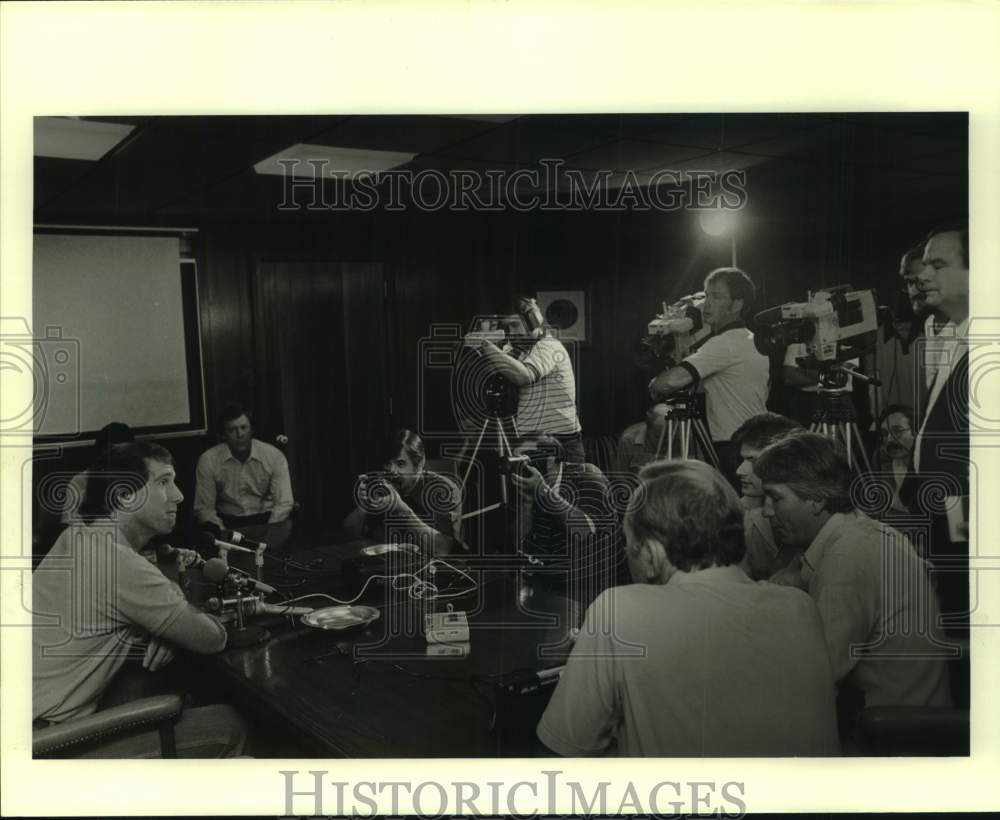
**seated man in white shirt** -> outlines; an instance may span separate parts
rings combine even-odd
[[[710,273],[704,281],[705,297],[702,309],[703,321],[712,328],[712,335],[678,365],[670,368],[653,379],[648,387],[655,400],[693,387],[705,391],[707,426],[724,475],[731,480],[736,458],[730,440],[734,431],[746,420],[765,411],[769,387],[770,364],[768,358],[756,350],[753,334],[746,328],[745,319],[750,313],[756,294],[755,287],[747,274],[736,268],[720,268]]]
[[[219,414],[218,430],[223,442],[205,451],[199,459],[196,471],[196,489],[194,513],[198,523],[211,529],[237,529],[253,538],[275,545],[287,539],[291,526],[288,520],[294,504],[287,460],[278,448],[254,438],[249,413],[240,404],[229,404]]]
[[[663,757],[837,755],[840,750],[836,729],[834,684],[823,644],[822,625],[814,603],[802,591],[751,581],[738,565],[744,554],[742,509],[733,488],[712,468],[698,461],[663,461],[644,467],[625,516],[626,556],[635,584],[607,589],[590,607],[560,681],[536,730],[544,746],[563,756],[609,755]]]
[[[771,579],[806,589],[816,602],[823,622],[830,664],[837,682],[862,693],[865,706],[950,706],[947,654],[938,622],[938,608],[927,566],[900,532],[869,518],[854,508],[851,496],[853,472],[831,439],[815,433],[795,433],[769,446],[757,457],[754,468],[765,489],[764,516],[770,519],[776,538],[803,551],[801,558]]]

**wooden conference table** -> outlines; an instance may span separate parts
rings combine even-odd
[[[436,600],[405,589],[413,580],[404,576],[395,584],[373,580],[358,603],[377,608],[381,616],[368,625],[347,631],[328,631],[303,625],[300,617],[255,616],[249,623],[266,624],[271,638],[255,646],[230,649],[202,660],[202,670],[225,699],[281,730],[318,756],[377,757],[461,757],[526,756],[532,753],[534,727],[553,686],[539,686],[532,672],[562,666],[572,646],[570,631],[579,626],[583,614],[578,604],[558,594],[558,585],[525,571],[523,560],[511,555],[448,556],[443,560],[469,574],[477,583],[441,564],[432,577],[426,569],[418,577],[432,580],[440,592]],[[359,540],[265,560],[264,580],[292,598],[319,591],[345,601],[355,596],[341,570],[343,559],[357,559],[371,541]],[[423,625],[425,611],[445,611],[448,606],[466,613],[471,631],[466,656],[429,656]],[[418,569],[427,561],[401,566],[396,553],[389,573]],[[331,601],[312,597],[301,604],[318,607],[336,605]],[[230,564],[239,566],[239,559],[230,554]]]

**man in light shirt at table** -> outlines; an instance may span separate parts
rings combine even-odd
[[[240,404],[229,404],[220,412],[218,429],[224,441],[202,453],[197,466],[194,511],[198,523],[211,529],[237,529],[246,534],[247,529],[253,527],[252,537],[258,537],[265,528],[273,533],[268,543],[286,539],[291,525],[287,523],[294,504],[287,460],[278,448],[253,438],[252,424],[248,413]]]
[[[846,724],[852,724],[858,706],[947,706],[951,704],[945,646],[938,624],[938,609],[925,564],[902,533],[869,518],[856,508],[851,494],[853,472],[834,441],[817,433],[793,433],[766,447],[757,457],[753,468],[764,489],[763,515],[770,520],[776,540],[801,550],[800,557],[769,580],[806,589],[816,602],[823,624],[830,665],[837,683],[864,697],[849,697],[843,690],[844,703],[854,702],[855,708],[841,712]]]

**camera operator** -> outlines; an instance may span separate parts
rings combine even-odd
[[[515,456],[527,457],[527,462],[512,463],[511,481],[518,492],[513,505],[515,520],[515,537],[520,549],[538,569],[541,576],[549,579],[570,597],[586,606],[604,589],[624,579],[625,566],[617,546],[617,518],[611,503],[608,480],[596,465],[565,460],[565,451],[554,437],[541,434],[523,436],[513,446]]]
[[[355,491],[358,504],[345,519],[342,527],[351,537],[368,537],[387,542],[398,536],[410,536],[426,555],[444,555],[453,552],[460,543],[461,491],[449,478],[425,469],[426,460],[423,442],[418,434],[409,429],[397,428],[383,442],[380,453],[383,460],[383,472],[360,475]]]
[[[701,317],[713,332],[697,349],[676,366],[670,368],[653,379],[649,387],[651,396],[656,400],[686,389],[703,389],[705,393],[707,425],[724,475],[731,480],[735,459],[731,436],[745,420],[765,412],[769,385],[769,360],[755,349],[752,333],[746,327],[745,320],[755,300],[755,288],[748,275],[737,267],[714,269],[704,282],[705,296]]]
[[[575,378],[568,352],[562,343],[549,332],[534,298],[520,297],[515,301],[515,310],[525,323],[527,349],[516,356],[507,354],[489,340],[480,338],[466,339],[466,345],[478,351],[492,369],[520,389],[516,419],[517,430],[521,432],[544,431],[559,441],[568,460],[578,463],[585,461],[580,422],[577,415]]]

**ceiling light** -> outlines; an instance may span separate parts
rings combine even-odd
[[[297,144],[255,164],[255,173],[284,176],[291,169],[292,175],[297,178],[315,179],[318,173],[320,177],[335,177],[341,175],[350,175],[359,177],[400,166],[413,160],[415,153],[395,152],[347,148],[319,145]]]
[[[118,144],[134,130],[134,125],[111,123],[65,117],[35,117],[34,122],[34,156],[96,161]]]
[[[700,226],[705,233],[714,237],[718,237],[731,233],[734,229],[738,220],[736,212],[731,210],[719,209],[717,210],[705,210],[700,212],[698,217]]]

